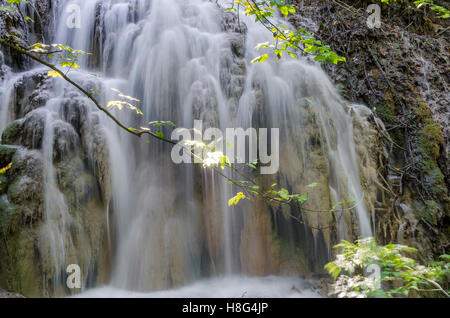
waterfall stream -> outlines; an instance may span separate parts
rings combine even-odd
[[[281,278],[277,279],[235,278],[239,275],[260,276],[279,275],[288,276],[320,271],[331,254],[330,248],[335,236],[344,239],[353,231],[352,222],[346,215],[352,212],[360,235],[372,236],[372,227],[367,196],[361,185],[359,157],[356,152],[353,123],[362,106],[347,104],[339,95],[330,80],[318,65],[303,58],[296,60],[288,57],[278,60],[274,57],[264,63],[250,64],[251,60],[259,54],[254,48],[258,43],[270,41],[271,34],[242,15],[239,20],[233,14],[224,12],[213,0],[68,0],[58,2],[53,43],[62,43],[94,54],[81,59],[82,69],[99,74],[98,78],[87,73],[68,72],[80,85],[100,90],[102,103],[114,98],[114,88],[141,100],[140,107],[144,114],[141,119],[127,110],[113,111],[124,123],[138,127],[151,121],[170,120],[180,127],[192,128],[195,120],[203,120],[203,128],[216,127],[224,131],[229,127],[260,127],[280,129],[280,168],[277,174],[261,177],[263,184],[277,183],[295,193],[309,193],[309,199],[305,206],[312,210],[326,211],[342,200],[356,202],[353,211],[337,210],[337,235],[330,229],[320,231],[310,227],[327,227],[333,221],[330,213],[303,213],[303,225],[282,216],[288,210],[272,208],[261,202],[243,202],[231,209],[227,203],[239,190],[228,184],[225,179],[199,166],[175,165],[170,158],[171,147],[157,142],[146,143],[123,132],[76,91],[60,81],[52,89],[54,95],[40,111],[46,123],[42,147],[44,166],[46,227],[42,241],[52,263],[55,280],[62,280],[58,275],[71,262],[83,263],[82,270],[91,271],[95,263],[87,260],[92,252],[79,220],[72,220],[65,194],[58,189],[58,181],[53,170],[55,130],[71,150],[86,147],[91,150],[88,167],[100,175],[100,169],[94,165],[95,134],[100,133],[106,141],[110,186],[102,185],[108,244],[111,250],[110,289],[87,292],[86,296],[116,295],[125,290],[148,293],[193,284],[197,285],[151,296],[192,295],[189,291],[205,289],[217,294],[222,285],[232,295],[243,292],[239,283],[247,282],[252,295],[258,296],[261,286],[273,286],[275,295],[292,295],[291,287],[303,288],[302,282]],[[13,74],[2,84],[0,122],[2,130],[11,119],[8,109],[11,87],[20,75]],[[93,123],[81,138],[71,125],[70,102],[85,106],[85,123]],[[71,29],[66,24],[72,13],[68,8],[74,5],[81,7],[81,29]],[[65,232],[74,229],[79,232],[76,241]],[[228,282],[216,278],[224,275],[231,277]],[[314,182],[319,184],[314,190],[306,187]],[[229,1],[218,1],[225,7]]]

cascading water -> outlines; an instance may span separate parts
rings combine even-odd
[[[252,64],[255,44],[271,40],[267,30],[241,17],[240,22],[232,13],[226,13],[213,2],[200,0],[97,0],[59,1],[54,42],[65,44],[94,54],[81,60],[82,68],[100,72],[103,82],[89,75],[70,73],[81,85],[100,89],[105,95],[103,102],[114,98],[111,88],[116,88],[143,101],[140,106],[144,114],[140,122],[125,111],[114,113],[125,122],[140,125],[156,120],[171,120],[181,127],[193,127],[195,120],[202,120],[204,128],[217,127],[224,131],[228,127],[255,127],[280,128],[280,173],[261,179],[265,184],[276,182],[296,193],[309,193],[310,198],[306,206],[317,213],[305,211],[302,224],[287,220],[283,215],[284,209],[269,208],[265,203],[244,203],[232,210],[226,203],[236,192],[224,179],[200,167],[175,165],[170,159],[170,146],[156,143],[146,144],[122,132],[75,91],[60,83],[54,90],[59,97],[49,100],[44,108],[46,125],[43,141],[46,224],[46,244],[50,244],[54,275],[68,263],[66,254],[73,249],[73,238],[67,236],[72,221],[63,194],[58,190],[52,164],[55,128],[65,129],[67,134],[72,134],[68,116],[61,115],[70,98],[74,97],[87,106],[88,120],[107,140],[110,186],[102,185],[108,243],[111,248],[111,285],[116,288],[149,292],[188,284],[202,278],[226,274],[270,275],[275,274],[297,274],[321,268],[329,256],[333,233],[331,229],[317,230],[313,228],[329,226],[332,220],[328,210],[341,200],[354,200],[359,233],[364,236],[372,235],[370,220],[360,179],[358,159],[356,155],[351,112],[358,107],[345,104],[323,71],[306,61],[287,58],[278,61],[274,58],[262,64]],[[347,211],[338,211],[338,235],[343,238],[353,231]],[[67,8],[74,5],[81,7],[81,29],[70,29],[66,24],[71,15]],[[80,141],[75,138],[73,142],[85,145],[94,153],[96,144],[90,139]],[[2,107],[0,123],[2,129],[8,120],[6,110]],[[89,158],[90,167],[100,174],[93,158]],[[307,184],[318,182],[318,189],[308,190]],[[73,261],[89,258],[90,251],[84,256],[75,256]],[[2,84],[5,92],[13,84]],[[8,94],[4,92],[0,98],[9,99]],[[290,258],[283,261],[287,250]]]

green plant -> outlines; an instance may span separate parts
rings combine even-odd
[[[413,2],[416,7],[419,8],[424,7],[428,7],[437,14],[437,17],[442,19],[446,19],[450,17],[450,10],[449,10],[444,7],[437,5],[431,0],[419,0]],[[397,2],[397,0],[379,0],[383,3],[389,4],[393,2]]]
[[[335,280],[332,286],[331,294],[340,297],[385,297],[410,296],[412,291],[419,295],[435,292],[450,298],[449,292],[440,284],[447,284],[450,273],[450,255],[441,255],[439,260],[422,265],[407,255],[416,253],[416,249],[404,245],[394,244],[383,246],[378,245],[374,238],[365,238],[352,243],[345,240],[335,246],[339,251],[334,261],[327,264],[325,268]],[[379,275],[366,275],[365,271],[368,266],[379,268]]]
[[[274,17],[275,12],[278,11],[285,17],[292,13],[295,13],[295,9],[292,5],[288,5],[285,0],[275,0],[257,1],[253,0],[247,1],[239,0],[235,0],[234,3],[237,7],[228,8],[227,11],[233,11],[239,13],[239,8],[243,6],[245,15],[255,17],[255,22],[263,25],[266,29],[272,33],[273,37],[273,42],[267,42],[258,44],[255,49],[270,48],[277,58],[280,59],[284,53],[294,58],[297,58],[297,53],[299,49],[307,53],[314,55],[316,61],[320,61],[329,62],[335,64],[346,61],[346,58],[339,55],[332,51],[330,47],[325,45],[320,41],[314,38],[313,33],[305,29],[300,29],[296,31],[291,30],[282,24],[277,24],[270,19]],[[269,55],[265,53],[252,60],[252,63],[261,63],[269,59]]]

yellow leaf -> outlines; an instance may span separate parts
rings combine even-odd
[[[241,199],[246,199],[246,196],[242,193],[244,192],[239,192],[235,197],[231,198],[228,202],[228,206],[231,207],[233,205],[237,205]]]
[[[115,108],[113,107],[120,109],[118,110],[122,110],[125,103],[126,102],[116,101],[109,101],[107,104],[107,108],[111,108],[111,107]]]
[[[12,163],[9,164],[9,165],[1,169],[0,170],[0,174],[3,174],[12,167]]]
[[[52,70],[50,71],[48,71],[48,76],[55,78],[58,77],[62,77],[60,73],[56,71]]]

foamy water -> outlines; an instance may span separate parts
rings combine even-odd
[[[259,278],[255,278],[238,276],[224,277],[205,280],[201,280],[193,284],[179,288],[162,291],[147,293],[143,293],[120,289],[114,287],[108,286],[103,287],[86,291],[76,296],[84,298],[316,298],[323,297],[317,288],[312,287],[308,281],[299,278],[291,277],[282,277],[272,276]]]

